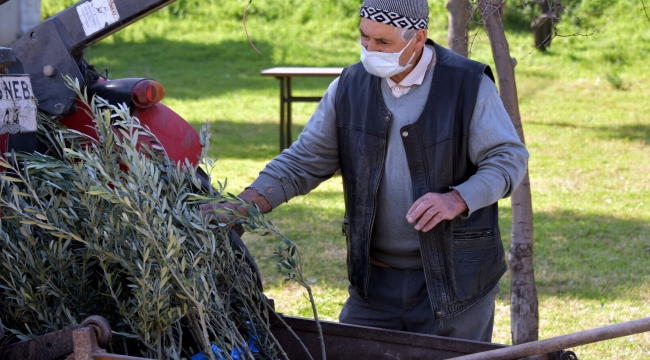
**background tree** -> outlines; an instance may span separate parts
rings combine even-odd
[[[539,327],[538,300],[533,267],[533,215],[529,176],[527,171],[521,184],[511,197],[512,207],[512,229],[511,244],[508,257],[510,264],[511,276],[511,329],[513,345],[537,340]],[[464,56],[468,55],[467,29],[475,6],[480,10],[490,42],[496,69],[501,98],[522,142],[525,142],[519,107],[514,68],[516,62],[510,55],[509,46],[505,35],[502,16],[505,9],[505,3],[498,0],[478,0],[474,5],[465,0],[449,0],[446,5],[449,12],[449,25],[448,42],[451,49]],[[550,43],[550,33],[548,39]]]
[[[530,26],[533,32],[535,45],[539,50],[545,51],[547,46],[549,46],[551,42],[551,37],[553,25],[552,17],[553,16],[549,17],[549,6],[547,1],[543,0],[538,2],[540,10],[540,15],[530,23],[532,24]]]
[[[560,14],[562,7],[558,0],[534,0],[539,5],[540,13],[539,17],[538,17],[532,21],[530,26],[534,36],[535,47],[543,51],[545,51],[548,46],[550,46],[556,24],[560,19]]]
[[[448,0],[446,4],[449,14],[448,45],[450,49],[457,53],[466,57],[468,56],[468,41],[467,32],[471,13],[470,11],[472,7],[469,0]]]
[[[533,267],[533,222],[532,203],[528,170],[523,180],[511,197],[512,209],[512,226],[511,243],[508,257],[511,269],[511,328],[513,345],[537,340],[539,327],[538,300]],[[500,96],[522,142],[525,142],[519,109],[514,67],[516,63],[510,56],[509,46],[505,35],[501,13],[504,5],[500,0],[478,0],[477,4],[480,10],[487,33],[489,37],[499,83]]]

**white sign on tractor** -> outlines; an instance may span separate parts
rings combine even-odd
[[[0,134],[34,132],[37,130],[37,123],[36,119],[37,113],[37,108],[36,99],[33,94],[31,83],[28,75],[0,75]]]
[[[119,20],[120,16],[115,5],[114,0],[93,0],[81,4],[77,6],[77,11],[85,33],[88,36]]]

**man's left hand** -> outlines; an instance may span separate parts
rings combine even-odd
[[[442,194],[440,193],[428,193],[417,199],[407,213],[406,218],[409,223],[413,223],[417,221],[415,225],[415,230],[419,231],[428,232],[443,220],[450,220],[469,210],[466,203],[458,191],[454,189],[450,192]]]

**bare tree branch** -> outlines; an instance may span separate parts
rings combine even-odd
[[[479,24],[480,25],[477,29],[475,33],[471,36],[471,42],[469,42],[469,34],[468,37],[469,46],[468,49],[468,57],[472,58],[471,57],[473,46],[480,32],[483,27],[482,25],[482,21],[478,22],[472,20],[476,17],[477,12],[479,12],[478,6],[476,6],[476,3],[472,3],[472,7],[471,14],[469,18],[469,21],[467,25],[467,32],[469,31],[469,27],[471,22],[474,22]]]
[[[644,12],[646,16],[646,17],[650,23],[650,16],[648,14],[646,6],[644,2],[644,0],[640,0],[642,4]]]
[[[574,37],[581,36],[585,37],[592,36],[595,32],[597,29],[595,29],[595,28],[591,30],[591,32],[586,34],[578,32],[572,34],[564,35],[558,33],[556,29],[556,32],[555,30],[554,37]]]
[[[248,8],[250,5],[252,1],[253,0],[249,0],[249,1],[244,11],[243,18],[243,23],[245,32],[248,40],[253,49],[260,54],[262,54],[254,45],[251,40],[247,30],[246,23],[246,15]]]
[[[471,37],[471,41],[469,43],[468,56],[470,58],[471,58],[472,50],[473,50],[473,46],[476,40],[479,36],[480,30],[481,32],[482,27],[478,27],[476,31]],[[469,42],[469,37],[468,36],[468,40]]]

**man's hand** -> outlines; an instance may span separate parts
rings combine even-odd
[[[268,201],[253,188],[246,188],[238,197],[250,204],[256,204],[262,213],[267,213],[273,208]],[[248,216],[248,211],[244,206],[232,204],[227,202],[225,203],[201,204],[200,208],[204,215],[215,213],[215,209],[236,210],[245,216]],[[220,214],[216,215],[219,217],[219,221],[226,223],[236,219],[231,214]]]
[[[219,212],[217,209],[230,210],[237,210],[245,216],[249,215],[248,214],[247,209],[240,205],[235,205],[227,202],[225,203],[211,203],[201,204],[200,208],[203,214],[206,215],[215,213],[219,217],[219,221],[226,223],[230,221],[236,219],[231,214]]]
[[[442,194],[438,193],[428,193],[417,199],[407,213],[406,218],[409,223],[417,222],[414,229],[418,231],[428,232],[440,222],[443,220],[450,220],[463,213],[469,210],[466,203],[458,191],[454,189],[450,192]]]

